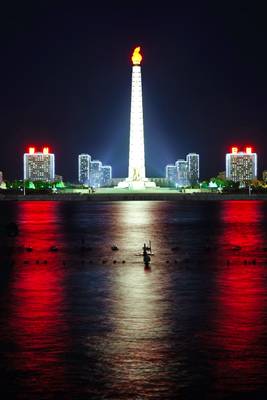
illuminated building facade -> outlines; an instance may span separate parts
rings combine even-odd
[[[199,179],[199,155],[195,153],[189,153],[186,157],[188,172],[188,181],[191,186],[195,185],[198,183]]]
[[[102,165],[102,162],[98,160],[92,160],[90,163],[90,171],[89,173],[90,177],[89,181],[91,186],[95,188],[100,187],[102,182],[102,178],[101,173],[102,173],[101,169]]]
[[[49,147],[44,147],[42,152],[36,152],[34,147],[30,147],[27,153],[24,154],[24,180],[36,181],[40,180],[41,181],[54,181],[55,177],[55,155],[49,152]]]
[[[98,160],[93,160],[89,154],[80,154],[78,157],[78,179],[80,183],[94,187],[108,186],[112,179],[112,167],[108,165],[102,165],[102,162]]]
[[[148,180],[145,173],[145,159],[144,136],[143,111],[142,96],[142,89],[141,66],[142,56],[140,53],[140,47],[136,47],[132,56],[132,75],[131,98],[130,127],[129,161],[128,174],[128,178],[117,185],[121,188],[140,189],[144,189],[147,187],[155,187],[155,183]]]
[[[112,176],[112,167],[107,165],[103,165],[101,169],[102,171],[102,178],[101,185],[102,187],[109,186],[111,184]]]
[[[175,164],[177,169],[177,186],[181,187],[185,187],[189,185],[188,172],[188,163],[186,160],[180,159],[181,160],[177,160]]]
[[[257,178],[257,154],[253,152],[251,147],[246,147],[245,151],[241,151],[236,147],[232,147],[231,153],[226,153],[226,179],[231,180],[236,182],[245,183],[252,180]]]
[[[190,153],[186,155],[186,160],[180,159],[176,161],[175,165],[166,165],[166,179],[172,182],[177,186],[182,187],[190,186],[197,184],[199,180],[199,155],[195,153]]]
[[[87,184],[89,183],[90,173],[90,168],[91,156],[87,154],[80,154],[78,157],[78,178],[79,182],[83,184]]]
[[[3,173],[4,172],[0,171],[0,189],[6,189],[6,184],[3,179]]]
[[[176,165],[167,165],[165,168],[165,176],[167,180],[173,184],[176,184],[177,182],[177,169]]]

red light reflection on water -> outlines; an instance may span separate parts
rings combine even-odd
[[[44,260],[51,257],[51,253],[49,252],[49,248],[61,240],[62,231],[59,230],[59,204],[56,202],[50,201],[26,201],[18,203],[18,214],[17,218],[19,226],[20,234],[18,237],[17,245],[23,247],[31,247],[33,251],[30,253],[26,253],[20,260],[27,259],[39,260],[40,256]]]
[[[26,390],[50,392],[55,387],[64,387],[64,365],[61,359],[62,354],[66,351],[66,327],[63,321],[64,306],[64,291],[62,286],[63,274],[54,255],[47,254],[47,248],[60,238],[60,232],[58,226],[58,204],[54,202],[19,202],[18,207],[18,221],[20,229],[18,244],[22,246],[29,245],[34,249],[31,254],[20,253],[16,255],[16,271],[15,278],[12,284],[12,298],[10,323],[15,343],[19,353],[10,354],[10,359],[15,365],[16,369],[30,375],[31,379],[25,379],[22,385],[27,385]],[[47,264],[38,264],[34,262],[37,257],[41,260],[47,259]],[[22,264],[25,258],[30,262],[26,265]]]
[[[263,337],[264,333],[265,294],[263,285],[264,275],[263,266],[243,263],[245,258],[250,254],[250,259],[256,256],[254,251],[263,246],[263,238],[257,222],[261,219],[261,203],[252,201],[244,202],[223,202],[221,218],[224,227],[219,242],[219,247],[228,246],[241,246],[237,256],[235,252],[227,252],[228,266],[221,266],[216,276],[216,285],[218,293],[216,297],[214,324],[214,334],[211,342],[219,355],[215,361],[216,369],[216,386],[222,391],[229,390],[236,391],[254,390],[264,384],[264,359],[263,354],[265,350]],[[243,253],[243,245],[245,248]]]

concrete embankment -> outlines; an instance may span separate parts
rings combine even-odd
[[[153,201],[210,201],[237,200],[260,200],[267,201],[267,194],[254,194],[250,196],[245,194],[227,194],[199,193],[195,194],[173,193],[134,193],[111,193],[110,194],[96,193],[87,195],[83,194],[50,194],[36,195],[32,194],[23,196],[24,195],[0,194],[0,201],[72,201],[99,202],[106,201],[104,202],[119,201],[138,201],[142,200]]]

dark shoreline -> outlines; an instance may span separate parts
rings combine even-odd
[[[116,193],[112,194],[100,193],[89,194],[91,195],[79,194],[52,194],[35,195],[31,194],[26,196],[20,195],[0,195],[0,201],[80,201],[93,202],[128,201],[138,201],[142,200],[153,201],[214,201],[237,200],[258,200],[267,201],[267,194],[253,194],[249,196],[248,194],[227,194],[199,193],[195,194],[167,193]]]

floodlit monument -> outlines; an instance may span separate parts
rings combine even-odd
[[[148,180],[145,175],[145,160],[144,137],[143,111],[142,98],[141,62],[142,60],[142,56],[140,52],[140,47],[136,47],[132,56],[132,76],[131,99],[130,128],[129,158],[128,178],[124,181],[118,183],[118,188],[124,188],[140,190],[140,189],[151,188],[155,187],[155,183]]]

